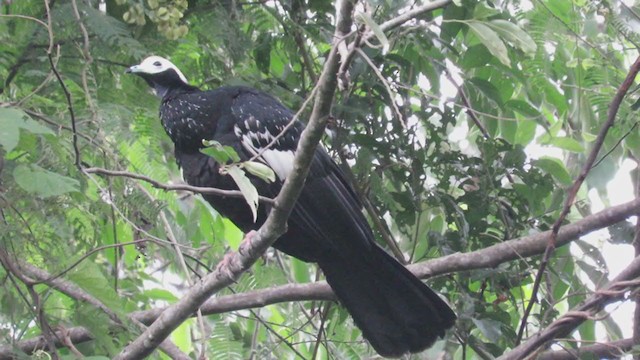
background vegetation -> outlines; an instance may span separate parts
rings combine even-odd
[[[1,358],[26,352],[38,358],[113,358],[157,316],[158,310],[178,300],[192,284],[212,270],[228,249],[236,249],[243,235],[198,196],[171,186],[182,183],[170,142],[158,121],[158,101],[140,79],[123,75],[125,69],[151,53],[171,58],[194,84],[206,89],[229,84],[247,84],[275,95],[289,107],[311,113],[302,103],[312,94],[333,44],[343,44],[339,83],[324,144],[343,167],[364,200],[365,210],[381,244],[424,277],[451,303],[460,317],[455,329],[431,349],[413,357],[466,359],[517,356],[513,349],[564,322],[577,323],[551,336],[557,356],[578,348],[594,357],[603,356],[595,342],[609,343],[604,349],[633,353],[640,321],[629,312],[627,324],[619,324],[600,309],[614,300],[635,301],[634,282],[613,283],[609,293],[594,292],[609,282],[603,243],[632,244],[637,232],[632,222],[621,221],[637,213],[639,132],[635,109],[639,99],[631,82],[638,70],[634,60],[639,42],[640,10],[633,1],[535,0],[414,2],[373,0],[357,2],[347,43],[334,40],[336,9],[332,2],[317,0],[248,1],[154,0],[81,1],[77,0],[0,0],[0,8],[0,316]],[[359,358],[374,355],[343,309],[333,303],[326,287],[282,285],[322,280],[317,268],[270,250],[238,282],[215,295],[221,300],[178,327],[155,358],[186,356],[215,359]],[[578,221],[572,233],[561,231],[556,240],[567,246],[550,247],[556,233],[535,234]],[[635,259],[618,280],[631,280],[640,274]],[[606,187],[614,177],[628,178],[628,187]],[[402,14],[426,6],[426,10],[403,20]],[[170,186],[170,192],[152,185],[148,179]],[[578,237],[599,229],[600,237]]]

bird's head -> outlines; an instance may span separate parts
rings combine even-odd
[[[172,63],[168,60],[159,56],[149,56],[143,60],[140,64],[129,67],[125,73],[135,74],[141,77],[154,89],[157,96],[161,98],[165,96],[171,90],[183,88],[192,89],[183,73]]]

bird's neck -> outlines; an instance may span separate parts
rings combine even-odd
[[[175,96],[196,91],[199,91],[199,88],[188,84],[177,84],[179,85],[174,84],[168,85],[160,83],[154,83],[153,88],[156,95],[161,99],[166,100]]]

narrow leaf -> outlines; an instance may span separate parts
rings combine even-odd
[[[388,39],[380,27],[368,14],[360,12],[356,16],[356,20],[360,22],[365,24],[373,33],[381,44],[383,48],[382,53],[386,54],[389,48],[389,41]]]
[[[274,182],[276,177],[274,171],[268,166],[262,163],[254,161],[247,161],[242,164],[243,168],[250,173],[269,183]]]
[[[508,56],[507,48],[496,32],[486,25],[482,23],[473,21],[467,23],[472,31],[487,48],[499,61],[505,65],[510,67],[510,60]]]
[[[257,218],[257,211],[259,195],[256,188],[251,182],[242,169],[238,166],[234,165],[235,166],[229,166],[225,168],[226,173],[231,176],[236,184],[243,195],[252,212],[254,223]]]

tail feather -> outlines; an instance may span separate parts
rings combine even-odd
[[[440,297],[382,249],[376,246],[371,252],[357,259],[345,259],[337,256],[318,262],[328,282],[341,302],[351,315],[355,323],[361,330],[363,335],[380,355],[390,357],[397,357],[409,352],[418,352],[430,346],[454,324],[456,317],[452,310]]]

